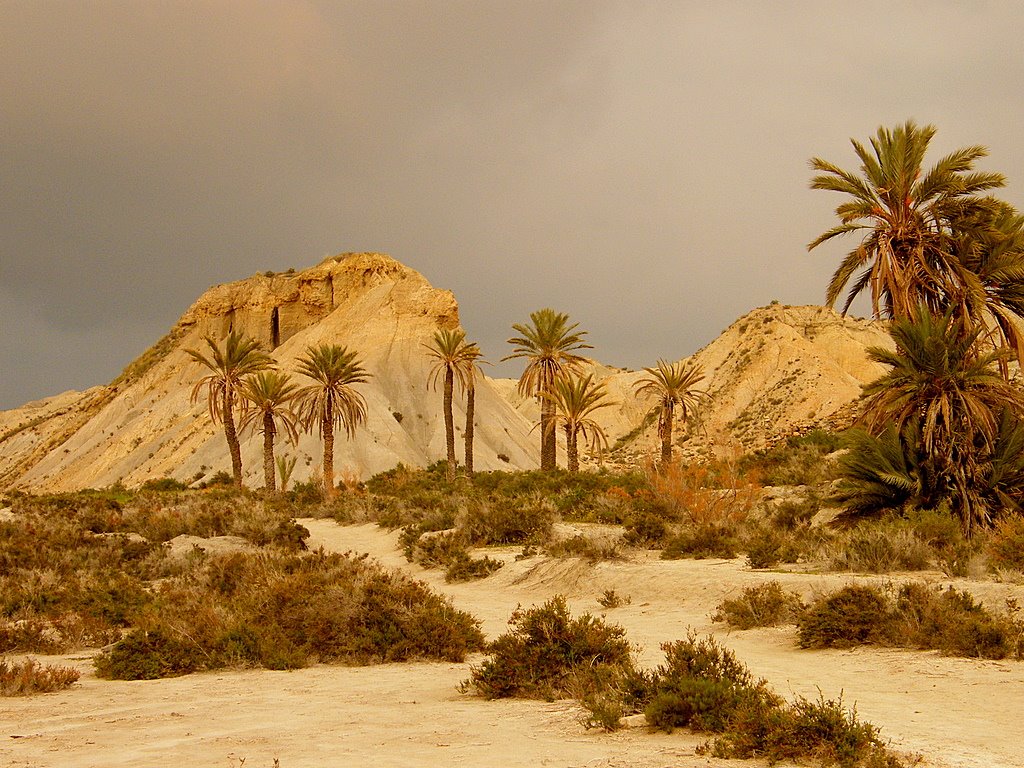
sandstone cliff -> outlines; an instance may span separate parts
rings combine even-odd
[[[110,385],[51,398],[0,414],[0,487],[50,491],[103,486],[120,481],[132,487],[150,478],[168,475],[184,481],[231,468],[222,431],[209,421],[204,400],[192,405],[189,392],[204,370],[183,351],[188,348],[205,349],[203,335],[221,338],[234,329],[258,339],[284,370],[294,369],[294,361],[310,344],[337,343],[357,350],[372,377],[361,389],[368,403],[368,419],[353,441],[337,440],[335,450],[335,471],[365,477],[401,463],[422,466],[442,458],[446,452],[440,394],[425,387],[431,363],[423,347],[437,328],[458,326],[458,308],[452,293],[431,287],[420,274],[381,254],[344,254],[304,271],[263,275],[211,288],[185,313],[168,335],[133,363]],[[485,380],[477,386],[475,463],[478,469],[528,468],[537,464],[537,449],[528,423]],[[298,456],[294,479],[306,479],[318,468],[323,452],[316,433],[303,435],[297,447],[281,443],[278,451]],[[262,436],[246,432],[241,435],[247,485],[262,486]],[[456,423],[464,422],[463,402],[456,396]]]

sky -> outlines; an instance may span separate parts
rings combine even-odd
[[[351,251],[386,252],[458,298],[463,326],[492,362],[508,354],[512,326],[543,306],[567,313],[588,335],[595,359],[633,369],[690,355],[750,309],[776,300],[789,304],[822,303],[827,280],[852,241],[807,252],[806,244],[832,225],[839,196],[809,189],[811,157],[856,169],[850,142],[911,119],[938,127],[926,165],[959,146],[983,144],[991,151],[980,167],[1008,175],[1002,198],[1024,209],[1024,54],[1019,43],[1024,7],[1016,2],[845,2],[382,0],[359,2],[0,0],[0,410],[61,392],[106,383],[168,330],[204,289],[265,271],[308,268],[329,255]],[[521,362],[495,365],[496,375],[518,375]]]

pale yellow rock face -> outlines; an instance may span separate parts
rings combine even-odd
[[[325,342],[344,345],[357,351],[372,378],[360,388],[369,405],[367,422],[350,442],[341,435],[335,444],[335,467],[338,478],[346,474],[364,479],[399,463],[420,467],[443,458],[446,451],[440,393],[426,387],[431,363],[424,346],[438,328],[459,326],[457,303],[450,292],[433,288],[422,276],[385,255],[360,253],[333,257],[303,272],[255,277],[209,289],[182,317],[163,344],[167,353],[145,371],[139,359],[112,385],[60,396],[0,414],[0,485],[41,492],[105,486],[120,481],[131,487],[153,477],[170,476],[185,481],[231,468],[222,429],[210,423],[204,398],[193,404],[189,395],[204,370],[184,352],[189,348],[207,350],[203,337],[210,335],[219,340],[234,330],[259,339],[283,370],[290,371],[308,346]],[[480,470],[534,467],[539,453],[529,433],[532,426],[483,380],[476,388],[475,466]],[[296,447],[279,440],[278,453],[298,456],[293,480],[308,479],[322,463],[322,444],[316,432],[303,435]],[[241,433],[246,485],[262,486],[262,435]],[[457,449],[461,455],[465,400],[456,394]]]

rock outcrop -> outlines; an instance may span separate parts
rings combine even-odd
[[[458,308],[452,293],[433,288],[420,274],[379,253],[336,256],[302,272],[270,273],[211,288],[188,309],[168,335],[133,363],[111,385],[59,396],[0,413],[0,488],[52,491],[105,486],[119,481],[131,487],[153,477],[169,476],[185,481],[231,468],[222,431],[207,416],[205,399],[192,404],[190,391],[205,371],[184,352],[189,348],[205,350],[204,335],[220,339],[234,330],[259,340],[285,371],[308,346],[325,342],[342,344],[357,351],[372,378],[360,388],[368,403],[368,420],[351,442],[340,438],[335,445],[335,472],[364,478],[401,463],[420,467],[444,457],[445,442],[440,393],[426,388],[431,363],[424,346],[438,328],[458,327]],[[536,467],[537,449],[528,423],[485,379],[476,388],[475,464],[479,470]],[[299,457],[293,479],[304,480],[317,470],[323,453],[318,435],[304,434],[296,447],[281,443],[278,451]],[[246,483],[262,486],[262,437],[245,431],[241,436]],[[463,402],[456,396],[456,423],[464,422]]]

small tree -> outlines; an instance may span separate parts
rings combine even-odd
[[[349,438],[354,437],[356,428],[365,421],[367,411],[364,397],[353,386],[367,382],[369,375],[362,367],[356,354],[342,346],[325,344],[309,347],[298,361],[298,372],[314,381],[311,385],[302,388],[297,395],[300,405],[300,415],[304,427],[308,432],[315,424],[324,443],[323,468],[325,496],[330,500],[335,494],[333,458],[334,454],[334,427],[343,428]]]
[[[242,468],[241,451],[233,416],[243,378],[271,367],[274,360],[259,350],[259,342],[232,331],[222,347],[210,336],[205,336],[204,340],[209,348],[209,357],[194,349],[185,350],[193,359],[211,371],[194,385],[190,400],[195,403],[203,390],[206,390],[209,415],[215,424],[222,423],[231,458],[234,482],[237,488],[242,488]]]
[[[637,382],[634,392],[639,396],[654,396],[657,400],[660,408],[659,425],[659,434],[661,441],[661,462],[663,466],[669,464],[672,460],[674,422],[676,417],[676,407],[679,407],[679,418],[687,420],[695,407],[708,395],[693,388],[704,378],[703,369],[695,363],[682,361],[672,364],[659,359],[655,367],[643,369],[649,374]]]

